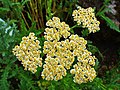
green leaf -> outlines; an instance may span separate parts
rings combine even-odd
[[[0,90],[9,90],[10,85],[9,84],[8,80],[7,80],[9,76],[10,71],[12,66],[15,61],[15,60],[12,61],[7,64],[9,65],[7,65],[2,73],[0,81]]]
[[[73,35],[74,34],[74,30],[72,29],[70,29],[70,31]]]
[[[95,46],[90,44],[86,45],[88,46],[88,50],[93,54],[96,54],[94,53],[98,52],[98,48]]]
[[[89,35],[89,30],[87,29],[85,29],[81,31],[82,33],[83,38],[84,37]]]
[[[120,33],[120,29],[119,28],[111,19],[107,17],[103,14],[99,15],[105,20],[107,24],[111,29],[115,30]]]
[[[1,1],[2,1],[3,5],[3,7],[9,8],[9,7],[11,3],[11,1],[10,0],[0,0]]]
[[[29,12],[27,12],[28,19],[29,18],[32,22],[32,19]]]
[[[11,11],[9,10],[11,9],[7,8],[0,7],[0,12],[4,12],[2,11],[6,12]]]
[[[1,90],[9,90],[9,84],[7,80],[9,72],[8,73],[8,69],[11,67],[6,67],[4,70],[4,71],[1,76],[2,77],[0,81],[0,86]]]
[[[31,0],[22,0],[21,3],[22,1],[22,6],[28,2],[29,1]]]
[[[28,74],[23,71],[22,73],[19,73],[20,85],[19,86],[20,90],[35,90],[35,88],[33,84],[34,84],[34,80],[33,82],[32,79],[29,75],[28,77]]]
[[[55,90],[55,87],[52,83],[48,88],[48,90]]]

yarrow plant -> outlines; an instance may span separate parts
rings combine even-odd
[[[70,30],[69,25],[68,25],[64,22],[60,22],[60,19],[57,17],[53,17],[52,20],[50,20],[45,24],[50,27],[45,29],[46,32],[45,33],[45,39],[48,40],[44,42],[44,45],[43,52],[48,55],[46,55],[45,64],[44,63],[43,68],[44,68],[42,74],[43,79],[45,78],[47,80],[57,80],[55,81],[62,79],[62,76],[66,76],[66,70],[69,69],[72,64],[74,60],[74,58],[70,50],[69,51],[70,46],[67,44],[69,44],[69,40],[67,39],[64,41],[60,41],[61,38],[68,38],[66,37],[70,36],[70,32],[69,32]],[[55,62],[57,62],[54,65],[52,64]],[[54,61],[54,62],[50,62],[53,61]],[[49,59],[49,63],[48,61]]]
[[[15,56],[16,54],[16,56],[20,62],[21,60],[24,67],[24,70],[28,70],[32,72],[33,73],[35,73],[37,70],[38,65],[40,68],[42,65],[42,58],[40,56],[41,51],[39,49],[41,48],[39,44],[41,43],[37,40],[37,36],[36,38],[34,33],[30,33],[29,36],[25,37],[23,37],[21,42],[19,46],[17,45],[14,47],[13,52]]]
[[[59,41],[62,36],[65,38],[68,38],[66,37],[70,36],[70,31],[69,33],[70,30],[69,25],[68,25],[64,22],[60,22],[60,19],[56,17],[53,17],[52,20],[48,20],[46,24],[48,26],[52,28],[46,28],[45,31],[45,38],[47,41],[51,41],[56,40],[54,41]]]
[[[80,84],[81,83],[86,83],[87,81],[91,81],[96,77],[96,73],[94,69],[94,68],[91,67],[95,65],[95,56],[92,56],[92,53],[87,50],[86,47],[87,42],[84,38],[80,37],[77,35],[71,35],[69,31],[70,30],[69,25],[63,22],[60,22],[60,19],[57,17],[53,17],[52,19],[47,22],[47,26],[49,26],[49,28],[46,28],[45,31],[45,39],[48,40],[44,42],[44,49],[43,51],[46,55],[47,53],[45,61],[46,64],[43,65],[43,69],[44,67],[42,74],[43,79],[50,80],[59,80],[63,78],[61,77],[66,75],[66,70],[70,69],[75,59],[76,56],[78,60],[78,63],[73,66],[75,68],[70,70],[71,74],[75,74],[74,81],[75,82]],[[59,66],[63,68],[59,70],[58,68]],[[62,33],[65,31],[67,33]],[[56,36],[58,38],[53,38]],[[59,71],[59,73],[57,72]]]
[[[88,28],[90,34],[92,31],[94,33],[99,30],[100,30],[99,26],[100,22],[98,21],[97,20],[95,16],[94,9],[93,9],[90,7],[86,9],[83,8],[79,6],[78,7],[77,6],[78,10],[74,10],[72,15],[74,19],[75,22],[76,20],[78,25],[82,25],[83,28]]]
[[[95,60],[96,60],[95,56],[91,55],[93,54],[87,50],[86,46],[87,42],[83,37],[79,37],[78,35],[71,34],[69,25],[64,22],[61,22],[59,18],[57,17],[53,17],[52,19],[48,20],[46,24],[47,28],[45,28],[44,37],[46,41],[45,40],[43,48],[43,52],[45,55],[45,63],[43,66],[43,70],[41,74],[42,78],[46,80],[53,80],[57,81],[60,80],[67,75],[67,71],[70,70],[70,73],[74,75],[74,82],[79,84],[88,82],[89,81],[93,81],[93,80],[96,76],[96,72],[93,66],[95,66]],[[42,65],[42,58],[40,58],[40,53],[42,52],[38,49],[42,48],[39,45],[39,40],[38,42],[37,37],[34,36],[34,33],[30,33],[28,37],[23,37],[19,47],[17,44],[13,50],[14,55],[16,55],[19,61],[22,61],[22,63],[25,68],[26,71],[27,69],[33,73],[35,73],[38,66],[41,67]],[[74,10],[73,13],[74,21],[77,21],[78,26],[79,25],[81,24],[83,28],[88,28],[90,34],[92,31],[93,33],[99,30],[99,21],[97,21],[93,12],[94,10],[91,8],[84,9],[80,7],[78,7],[78,10]],[[77,62],[74,66],[73,63],[75,61],[75,58],[77,58]],[[73,69],[70,68],[73,66]]]
[[[84,38],[80,37],[77,35],[71,35],[70,38],[72,42],[75,42],[71,45],[74,46],[75,46],[73,50],[73,54],[75,58],[76,55],[78,61],[77,64],[73,65],[74,69],[71,69],[70,72],[71,74],[75,74],[74,81],[75,82],[79,84],[89,82],[87,81],[91,81],[96,77],[96,73],[94,69],[94,68],[91,67],[95,65],[95,58],[96,60],[95,56],[92,56],[92,53],[87,50],[86,47],[87,42]]]

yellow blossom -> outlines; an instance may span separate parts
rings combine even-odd
[[[66,76],[66,70],[61,64],[60,66],[58,60],[60,59],[56,58],[51,58],[50,56],[46,56],[48,57],[45,59],[45,65],[44,63],[43,68],[42,75],[41,75],[43,79],[48,80],[57,80],[55,81],[62,79],[63,76]]]
[[[90,7],[86,9],[83,8],[79,6],[76,8],[79,10],[74,10],[72,15],[74,19],[74,21],[77,21],[77,24],[80,25],[82,24],[83,29],[84,28],[88,28],[90,34],[92,31],[94,33],[99,30],[100,30],[99,26],[100,22],[98,21],[97,20],[94,13],[94,9],[93,9]]]
[[[95,70],[91,67],[95,65],[95,56],[92,56],[92,53],[87,50],[86,47],[87,41],[82,37],[77,36],[79,35],[71,35],[69,31],[70,30],[69,25],[68,25],[64,22],[60,22],[60,20],[58,17],[54,17],[45,24],[48,26],[45,30],[45,37],[46,41],[44,43],[43,51],[46,55],[45,64],[43,65],[42,78],[46,80],[59,80],[63,78],[63,76],[66,76],[66,70],[69,70],[72,65],[74,61],[75,57],[77,57],[78,62],[72,67],[74,68],[70,70],[70,73],[75,75],[74,78],[74,82],[79,83],[77,84],[85,83],[89,81],[91,81],[95,78],[96,74]],[[75,10],[74,14],[73,16],[77,17],[76,19],[76,21],[79,16],[76,15],[79,13],[86,15],[90,10],[89,14],[92,12],[93,12],[93,9],[91,8],[89,8],[88,11],[86,11],[83,9],[79,10]],[[92,22],[86,22],[88,23],[84,23],[84,25],[90,24]],[[88,15],[89,19],[91,17]],[[94,14],[90,15],[93,16],[94,16]],[[86,17],[80,16],[84,18]],[[79,8],[81,8],[80,6]]]
[[[45,39],[49,41],[53,41],[54,40],[59,41],[62,36],[65,38],[68,38],[66,37],[70,36],[70,31],[69,33],[70,30],[69,25],[68,25],[64,22],[60,22],[60,19],[57,17],[53,17],[53,18],[47,21],[46,25],[50,27],[51,28],[46,28],[45,30],[45,34],[44,32],[45,36]]]
[[[42,48],[38,45],[41,43],[37,40],[37,36],[36,38],[34,33],[30,33],[29,36],[25,37],[26,36],[23,37],[19,47],[17,44],[13,49],[13,54],[16,55],[19,61],[23,61],[21,62],[23,65],[25,70],[28,70],[32,72],[33,73],[35,73],[37,70],[38,65],[40,68],[42,65],[42,58],[40,58],[40,53],[42,52],[38,49]]]

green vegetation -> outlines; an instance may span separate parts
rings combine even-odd
[[[112,0],[99,0],[99,2],[95,2],[95,0],[88,0],[88,2],[85,1],[87,0],[0,0],[0,90],[120,90],[120,55],[120,35],[119,37],[120,32],[119,25],[115,23],[111,17],[109,17],[111,9],[107,7],[112,3]],[[44,34],[46,26],[46,22],[52,18],[53,17],[59,17],[61,21],[63,21],[70,26],[70,31],[72,34],[76,34],[83,37],[87,40],[87,44],[86,46],[88,51],[89,51],[97,58],[94,67],[97,75],[95,79],[91,82],[84,83],[80,84],[75,83],[73,80],[73,76],[70,72],[70,70],[67,71],[67,75],[60,80],[56,81],[50,81],[44,80],[41,76],[42,70],[43,72],[43,67],[39,67],[38,66],[37,71],[34,75],[30,71],[26,71],[21,63],[12,52],[13,48],[17,45],[19,45],[22,40],[22,37],[27,36],[28,36],[30,32],[36,33],[35,34],[35,35],[40,42],[41,49],[41,56],[43,60],[42,63],[45,64],[45,60],[46,56],[43,51],[44,43],[45,41]],[[73,10],[75,10],[77,6],[81,6],[82,8],[85,4],[85,8],[91,7],[91,4],[89,2],[93,3],[94,2],[97,4],[93,7],[95,11],[94,12],[96,17],[99,22],[100,20],[100,30],[95,33],[89,33],[88,29],[86,28],[82,28],[81,26],[77,25],[72,16]],[[113,15],[113,16],[117,21],[117,15]],[[100,2],[101,6],[102,7],[96,7]],[[77,62],[75,60],[75,62],[73,64]]]

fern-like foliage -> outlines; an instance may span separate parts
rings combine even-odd
[[[12,67],[14,67],[14,65],[13,65],[16,60],[17,59],[14,59],[12,58],[13,61],[9,62],[8,64],[3,66],[3,68],[1,68],[2,72],[0,72],[1,73],[0,78],[0,90],[9,90],[10,88],[10,83],[8,81],[9,77],[10,79],[10,74],[12,71]],[[9,57],[8,60],[9,61],[10,61]],[[2,67],[2,64],[1,65]],[[4,67],[5,67],[5,68],[4,69]]]
[[[13,23],[14,21],[15,20],[9,21],[7,23],[3,20],[0,18],[0,55],[1,55],[0,59],[0,63],[5,64],[7,64],[8,61],[7,58],[8,57],[10,56],[12,52],[11,52],[13,47],[15,43],[16,33],[17,35],[18,29],[17,31],[16,27],[17,29],[16,24]]]
[[[3,90],[9,90],[9,84],[7,80],[9,72],[8,72],[10,68],[9,64],[4,70],[4,72],[2,72],[2,73],[0,81],[0,89]]]
[[[120,69],[120,65],[119,67],[120,62],[117,64],[119,65],[109,71],[107,71],[105,77],[106,79],[105,80],[107,88],[107,90],[120,90],[120,81],[119,83],[120,79],[120,73],[119,75]]]
[[[0,90],[9,90],[11,85],[9,84],[11,83],[7,80],[13,77],[14,76],[12,72],[12,68],[14,68],[14,65],[13,65],[16,60],[16,59],[13,55],[11,51],[15,43],[15,35],[17,31],[16,29],[16,25],[12,22],[14,21],[8,21],[8,23],[7,23],[3,20],[0,18],[0,68],[1,66],[0,71]]]
[[[24,71],[23,70],[22,68],[21,71],[23,73],[19,73],[18,79],[20,80],[19,89],[22,90],[39,90],[37,89],[39,88],[35,87],[35,83],[32,79],[31,75],[28,73]]]

